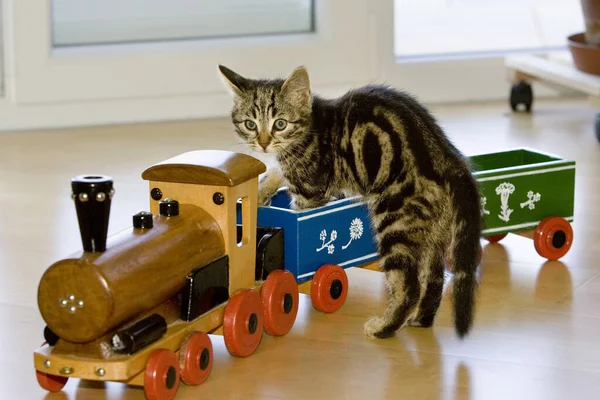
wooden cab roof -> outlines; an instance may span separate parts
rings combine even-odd
[[[250,155],[219,150],[198,150],[184,153],[149,167],[142,174],[142,178],[149,181],[168,182],[220,186],[235,186],[257,176],[266,171],[266,165]]]

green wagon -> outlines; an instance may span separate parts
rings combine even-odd
[[[481,196],[481,210],[484,222],[483,236],[491,242],[497,242],[510,233],[532,233],[535,249],[541,256],[551,260],[557,260],[566,254],[571,246],[573,237],[572,224],[574,212],[575,162],[555,155],[525,148],[520,148],[507,151],[476,155],[469,157],[473,165],[474,175],[480,184]]]

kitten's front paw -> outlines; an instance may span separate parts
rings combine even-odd
[[[292,197],[291,201],[290,202],[290,209],[294,211],[299,211],[303,209],[303,208],[296,198]]]
[[[293,196],[290,205],[291,209],[296,211],[310,209],[318,208],[323,206],[328,203],[324,199],[320,199],[314,198],[309,200],[299,196]]]
[[[261,206],[267,206],[270,204],[272,197],[265,193],[260,193],[259,191],[258,200],[258,205]]]
[[[270,204],[273,197],[276,194],[276,190],[273,190],[272,188],[265,184],[266,185],[259,185],[258,192],[258,202],[259,206],[267,206]]]
[[[389,330],[389,325],[384,318],[375,316],[370,318],[365,322],[364,326],[364,330],[365,334],[369,337],[376,338],[387,338],[393,336],[395,332]]]

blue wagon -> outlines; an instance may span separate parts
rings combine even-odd
[[[369,263],[378,259],[378,253],[366,205],[359,197],[351,197],[332,201],[322,207],[297,211],[291,209],[290,204],[291,199],[286,188],[281,188],[273,198],[269,206],[258,207],[258,231],[257,268],[279,268],[282,261],[284,268],[292,273],[298,283],[312,281],[310,292],[313,305],[317,310],[325,312],[334,312],[342,306],[347,295],[348,283],[344,269]],[[280,235],[283,259],[279,259],[278,245],[274,244],[273,235]],[[270,242],[261,247],[262,238],[268,238]],[[238,224],[242,220],[238,213]],[[257,270],[257,278],[262,274]],[[270,257],[275,260],[264,260]]]
[[[290,198],[287,191],[284,189],[279,191],[273,199],[270,206],[258,207],[258,225],[262,227],[278,227],[283,228],[285,239],[284,252],[285,268],[293,273],[299,283],[312,279],[318,268],[326,264],[335,264],[345,268],[361,265],[376,260],[378,255],[366,205],[356,197],[342,199],[333,201],[319,208],[297,211],[290,209]]]

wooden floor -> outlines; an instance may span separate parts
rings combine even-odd
[[[380,272],[349,269],[350,290],[347,302],[338,313],[327,315],[314,311],[307,296],[302,295],[296,326],[286,337],[274,338],[265,335],[256,354],[244,360],[228,356],[221,336],[214,336],[215,362],[212,377],[201,387],[180,386],[179,399],[471,399],[600,399],[600,150],[591,129],[595,111],[584,101],[537,101],[533,115],[510,115],[506,103],[433,108],[457,145],[468,154],[525,146],[556,153],[577,160],[576,188],[575,241],[570,253],[559,262],[544,262],[529,239],[510,234],[501,244],[484,246],[479,297],[474,331],[463,341],[458,340],[451,324],[449,299],[445,299],[433,329],[409,328],[384,341],[365,338],[361,329],[366,318],[382,310],[386,301]],[[226,120],[0,134],[0,391],[2,399],[144,399],[143,390],[112,383],[108,385],[70,380],[62,393],[47,395],[36,382],[31,353],[42,341],[43,322],[37,310],[36,293],[39,277],[51,263],[81,248],[75,212],[70,196],[70,177],[94,172],[113,176],[116,189],[109,228],[111,234],[131,225],[131,214],[148,207],[147,184],[139,175],[146,166],[184,151],[205,148],[240,150]]]

